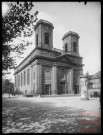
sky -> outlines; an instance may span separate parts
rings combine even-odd
[[[63,43],[62,39],[63,35],[69,31],[73,31],[79,34],[80,38],[79,39],[79,52],[81,57],[83,57],[83,65],[84,63],[83,72],[84,74],[88,71],[90,75],[95,73],[101,70],[101,6],[100,2],[87,2],[86,6],[84,3],[85,2],[32,2],[34,3],[34,7],[31,12],[32,15],[33,13],[34,15],[35,11],[39,11],[38,17],[38,21],[39,19],[43,19],[46,20],[50,22],[54,25],[53,36],[53,47],[55,48],[62,49],[63,45]],[[26,38],[25,40],[31,41],[33,43],[32,45],[27,47],[27,48],[24,52],[23,56],[24,58],[22,59],[16,59],[17,65],[31,52],[35,47],[35,38],[34,33],[30,38]],[[14,75],[13,77],[14,72],[12,69],[11,72],[12,74],[7,77],[14,79]],[[18,43],[19,43],[22,41],[17,39],[13,42]],[[23,37],[20,39],[25,39]]]

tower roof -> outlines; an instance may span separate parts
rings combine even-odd
[[[62,40],[65,40],[63,39],[70,35],[74,35],[78,37],[79,39],[79,36],[76,32],[71,31],[67,32],[63,37]]]
[[[39,24],[44,24],[48,25],[54,29],[54,28],[53,24],[45,20],[40,19],[36,24],[35,27],[35,31],[37,27]]]

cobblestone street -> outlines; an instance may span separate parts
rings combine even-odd
[[[2,132],[5,133],[82,133],[89,132],[96,133],[100,133],[101,129],[100,114],[100,109],[99,98],[92,98],[91,97],[89,101],[81,101],[80,97],[76,97],[41,97],[43,98],[37,97],[30,98],[18,97],[14,97],[8,98],[8,97],[1,99],[3,100],[2,105]],[[81,114],[82,114],[87,111],[91,111],[92,113],[91,112],[92,115],[96,114],[96,115],[92,120],[92,125],[90,119],[86,119],[86,116],[85,118],[87,125],[83,127],[81,127]],[[83,122],[82,120],[82,124],[83,126]]]

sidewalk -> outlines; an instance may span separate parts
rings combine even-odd
[[[10,94],[10,98],[13,97],[11,98],[23,97],[22,95],[17,96],[19,95],[12,96],[14,95]],[[9,94],[4,94],[3,93],[2,98],[9,98]]]

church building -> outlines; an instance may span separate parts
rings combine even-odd
[[[15,80],[15,89],[20,91],[25,95],[34,95],[32,96],[41,95],[51,95],[58,94],[56,95],[65,94],[79,94],[81,93],[80,88],[80,76],[82,73],[83,69],[82,58],[79,53],[79,35],[75,32],[70,31],[65,34],[62,39],[63,43],[63,50],[57,49],[53,47],[53,31],[54,27],[53,24],[47,21],[41,19],[36,23],[35,28],[35,47],[32,51],[15,69],[15,74],[14,72]]]

